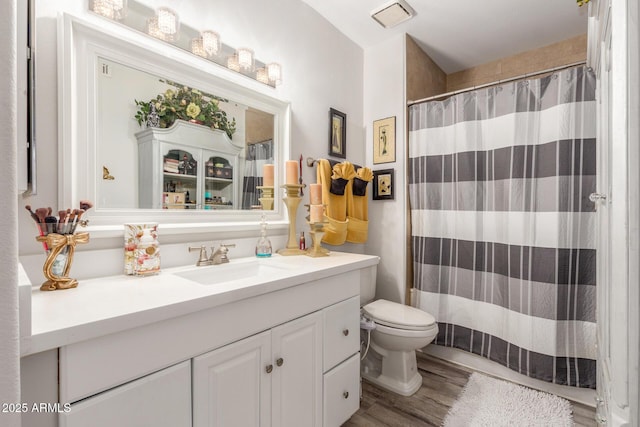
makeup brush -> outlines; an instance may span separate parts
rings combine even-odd
[[[25,209],[28,210],[33,220],[37,223],[39,223],[39,219],[37,215],[33,211],[31,207],[31,205],[27,205],[26,204]]]
[[[36,224],[38,233],[41,236],[45,235],[44,231],[40,223],[39,217],[36,214],[32,209],[30,205],[26,205],[25,207],[29,212],[32,218]],[[46,242],[42,242],[43,249],[48,252],[48,246]]]
[[[71,209],[69,208],[67,208],[64,222],[63,233],[61,234],[68,234],[68,225],[70,218],[71,213]]]
[[[57,220],[55,216],[47,216],[45,217],[45,221],[47,232],[47,234],[56,233],[57,229],[56,224],[57,224]]]
[[[64,234],[64,226],[67,213],[66,210],[61,210],[57,213],[59,213],[58,226],[57,224],[58,233],[60,234]]]
[[[88,200],[80,200],[80,209],[84,210],[85,212],[90,209],[94,205]]]
[[[48,209],[46,208],[37,208],[35,211],[36,216],[38,217],[38,221],[41,225],[46,223],[45,220],[48,215]]]
[[[77,226],[80,221],[81,216],[85,213],[84,209],[79,209],[75,211],[76,213],[75,221],[74,222],[71,229],[70,234],[74,234]]]
[[[67,215],[67,219],[69,220],[68,224],[65,230],[65,234],[71,234],[71,230],[73,230],[73,223],[75,222],[76,218],[76,213],[77,209],[73,209],[69,215]]]

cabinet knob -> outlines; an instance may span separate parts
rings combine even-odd
[[[344,329],[343,331],[343,335],[346,336],[350,335],[349,334],[349,329]]]
[[[276,361],[276,365],[279,367],[283,365],[283,358],[278,358]]]
[[[350,392],[347,391],[343,392],[343,395],[344,399],[348,399],[349,395],[349,393]]]
[[[266,367],[266,371],[267,373],[271,373],[273,369],[273,365],[269,364],[271,365],[267,365]]]

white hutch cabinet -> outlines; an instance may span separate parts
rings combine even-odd
[[[231,140],[224,131],[216,130],[200,125],[178,120],[169,128],[148,128],[135,134],[138,144],[138,194],[139,208],[166,209],[239,209],[241,205],[242,169],[244,154],[244,143]]]

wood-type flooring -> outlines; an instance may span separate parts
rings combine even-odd
[[[415,394],[409,397],[404,397],[384,390],[363,379],[363,396],[358,411],[342,427],[380,427],[384,426],[403,427],[440,426],[449,409],[456,400],[466,383],[473,370],[418,352],[418,369],[423,378],[422,386]],[[580,403],[572,402],[573,418],[576,426],[596,426],[594,409]]]

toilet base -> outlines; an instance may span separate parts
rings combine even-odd
[[[362,377],[366,380],[382,388],[396,393],[403,396],[411,396],[419,390],[422,384],[422,378],[420,374],[416,373],[409,381],[405,382],[400,381],[381,374],[377,376],[363,373]]]
[[[394,392],[403,396],[408,396],[412,395],[419,390],[422,384],[422,377],[418,371],[415,351],[390,351],[381,348],[372,342],[370,352],[362,365],[362,377],[367,380],[387,390]]]

